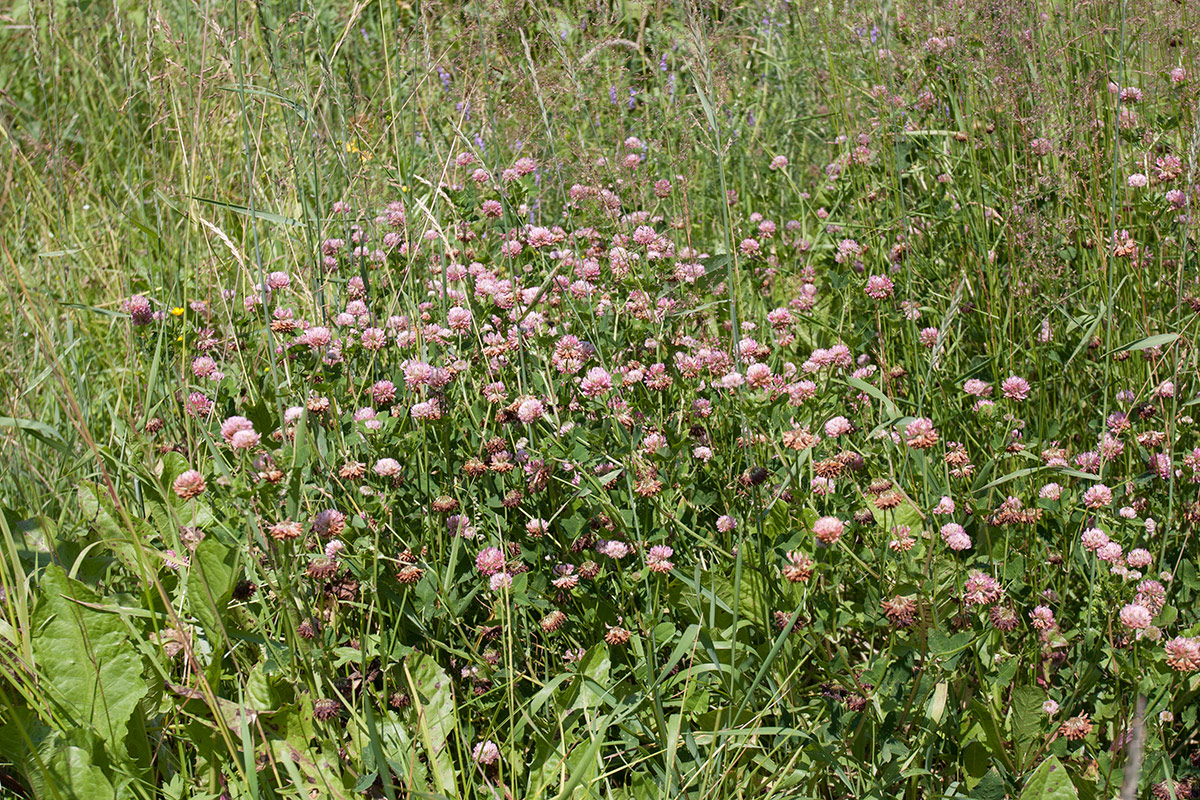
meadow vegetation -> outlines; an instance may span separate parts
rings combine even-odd
[[[0,319],[0,793],[40,798],[1029,798],[1200,798],[1200,465],[1196,225],[1200,29],[1192,2],[988,0],[931,3],[647,0],[297,3],[17,0],[0,15],[0,254],[7,291]]]

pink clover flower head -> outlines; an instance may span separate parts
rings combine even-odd
[[[986,397],[990,395],[992,391],[992,385],[979,379],[968,379],[964,384],[963,389],[968,394],[977,397]]]
[[[977,570],[972,570],[965,581],[964,590],[964,603],[969,606],[990,604],[1000,599],[1004,592],[996,579],[992,576]]]
[[[172,487],[177,496],[183,499],[190,499],[197,496],[205,491],[206,486],[205,481],[201,473],[195,470],[187,470],[179,475],[173,482]]]
[[[220,430],[221,435],[227,444],[232,444],[233,436],[237,433],[243,431],[248,431],[253,432],[254,429],[253,424],[250,420],[242,416],[231,416],[222,423]]]
[[[230,447],[235,450],[251,450],[258,446],[260,442],[260,435],[256,432],[252,430],[239,430],[233,434],[230,440]]]
[[[906,445],[915,449],[927,449],[932,447],[938,442],[938,435],[931,418],[918,418],[907,424],[905,428]]]
[[[1013,375],[1005,379],[1001,385],[1001,390],[1004,397],[1010,399],[1017,401],[1024,401],[1028,396],[1031,388],[1029,383],[1023,378]]]
[[[824,427],[825,433],[828,438],[835,438],[848,433],[852,430],[852,425],[846,417],[842,416],[835,416],[826,422]]]
[[[596,551],[601,554],[617,560],[624,558],[630,554],[631,550],[630,546],[625,542],[614,540],[602,540],[596,544]]]
[[[1106,533],[1102,530],[1098,528],[1089,528],[1082,533],[1081,538],[1081,542],[1085,548],[1094,552],[1108,544],[1110,540]]]
[[[413,404],[410,409],[410,415],[415,419],[425,421],[433,421],[441,418],[441,409],[436,399],[432,399]]]
[[[1113,497],[1111,489],[1104,484],[1098,483],[1088,488],[1084,493],[1083,498],[1083,502],[1088,508],[1095,509],[1109,506],[1112,502]]]
[[[1191,672],[1200,670],[1200,637],[1185,637],[1179,636],[1165,643],[1164,650],[1166,663],[1173,669],[1180,672]]]
[[[1127,555],[1126,560],[1130,567],[1137,568],[1143,568],[1152,564],[1154,560],[1153,556],[1147,549],[1141,548],[1136,548]]]
[[[772,374],[771,369],[767,364],[761,363],[751,364],[746,371],[746,380],[752,387],[759,388],[763,388],[771,383]]]
[[[891,297],[894,291],[894,285],[890,278],[885,275],[872,275],[867,280],[865,289],[865,293],[873,299],[881,301]]]
[[[490,740],[476,744],[472,752],[472,757],[475,762],[483,766],[489,766],[496,763],[500,757],[500,751],[497,745]]]
[[[601,367],[594,367],[589,369],[585,376],[580,383],[580,390],[585,397],[592,398],[599,397],[612,389],[612,379],[609,373]]]
[[[665,573],[670,571],[674,566],[670,559],[674,554],[673,548],[665,545],[656,545],[651,547],[646,557],[646,562],[648,567],[652,572],[659,573]]]
[[[475,564],[478,571],[485,576],[491,576],[503,570],[505,565],[505,559],[501,550],[496,547],[487,547],[479,552],[475,560]]]
[[[1041,605],[1034,608],[1030,613],[1030,617],[1032,626],[1039,631],[1049,631],[1054,629],[1057,624],[1052,610],[1048,606]]]
[[[455,306],[448,311],[447,318],[449,327],[453,330],[460,331],[467,330],[470,328],[473,318],[472,312],[468,309],[459,306]]]
[[[139,294],[131,296],[125,303],[125,309],[129,314],[134,325],[139,326],[143,326],[151,323],[154,319],[154,312],[151,303],[148,298]]]
[[[824,544],[831,545],[837,542],[844,532],[845,526],[844,522],[838,518],[833,516],[823,516],[816,520],[813,525],[813,531],[817,539]]]
[[[942,538],[945,543],[951,550],[958,551],[962,551],[972,547],[972,540],[966,532],[962,525],[952,522],[946,524],[941,527],[940,532]]]
[[[314,350],[330,345],[332,341],[332,334],[328,328],[318,326],[310,328],[306,331],[298,338],[297,342],[307,346]]]
[[[1096,550],[1096,555],[1099,560],[1112,564],[1117,564],[1123,560],[1123,548],[1118,542],[1109,541]]]
[[[389,478],[393,478],[399,475],[401,471],[401,465],[396,459],[390,458],[380,458],[373,467],[374,472],[381,477]]]
[[[336,535],[341,532],[345,525],[345,514],[335,509],[327,509],[318,513],[313,519],[312,526],[314,532],[323,537],[325,536]]]
[[[1131,603],[1124,606],[1119,613],[1119,617],[1121,624],[1130,629],[1139,631],[1147,629],[1152,624],[1153,616],[1145,606],[1135,603]]]
[[[1039,491],[1039,497],[1043,499],[1053,500],[1057,500],[1061,497],[1062,487],[1057,483],[1051,482],[1044,485]]]
[[[744,385],[746,381],[744,376],[740,372],[732,371],[727,373],[720,379],[719,383],[722,388],[729,390],[734,390]]]
[[[520,403],[518,407],[517,414],[518,418],[524,423],[529,424],[535,422],[545,414],[545,408],[541,401],[536,398],[528,398]]]

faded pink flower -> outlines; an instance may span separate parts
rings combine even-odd
[[[972,541],[961,524],[951,522],[946,524],[941,527],[940,532],[942,538],[945,543],[951,550],[960,551],[968,549],[972,547]]]
[[[674,565],[669,559],[673,556],[673,549],[665,545],[656,545],[651,547],[646,556],[646,562],[648,567],[652,572],[661,573],[665,573],[670,572]]]
[[[500,752],[498,746],[490,740],[475,745],[472,752],[472,757],[475,762],[484,766],[489,766],[496,763],[500,757]]]
[[[201,494],[205,491],[206,487],[205,481],[201,473],[195,470],[187,470],[179,475],[173,482],[173,489],[177,496],[184,500],[193,498]]]
[[[1200,637],[1177,637],[1165,643],[1164,648],[1166,663],[1173,669],[1180,672],[1188,672],[1200,669]]]
[[[233,436],[240,431],[254,431],[253,423],[245,417],[239,416],[231,416],[222,423],[220,430],[221,435],[227,443],[232,443]]]
[[[239,430],[230,438],[230,445],[233,450],[249,450],[258,446],[260,442],[260,435],[256,432],[252,430]]]
[[[966,393],[978,397],[986,397],[990,395],[992,391],[992,385],[986,382],[978,379],[968,379],[964,384],[963,388]]]
[[[517,414],[518,418],[523,422],[527,424],[535,422],[545,414],[545,408],[541,401],[535,398],[528,398],[520,403],[518,407]]]
[[[390,458],[381,458],[374,464],[373,471],[381,477],[393,478],[401,474],[401,465],[396,459]]]
[[[906,445],[915,449],[927,449],[932,447],[938,442],[938,434],[930,418],[918,418],[907,424],[905,428]]]
[[[1047,606],[1042,605],[1034,608],[1030,613],[1030,617],[1032,626],[1039,631],[1049,631],[1054,629],[1057,625],[1053,611]]]
[[[1144,630],[1150,626],[1154,617],[1146,607],[1135,603],[1124,605],[1119,614],[1120,622],[1126,627],[1135,630]]]
[[[843,533],[845,525],[841,520],[836,517],[830,516],[825,516],[816,520],[813,525],[813,531],[817,539],[824,544],[832,544],[836,543]]]
[[[852,426],[849,420],[843,416],[835,416],[826,422],[824,427],[825,433],[828,438],[835,438],[848,433],[852,430]]]

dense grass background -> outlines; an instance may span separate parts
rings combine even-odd
[[[164,3],[12,3],[0,17],[0,253],[8,291],[0,314],[1,584],[0,777],[14,796],[997,797],[1017,794],[1049,756],[1071,777],[1036,796],[1115,796],[1132,761],[1135,792],[1184,798],[1198,769],[1197,679],[1119,621],[1139,581],[1112,574],[1079,544],[1082,531],[1101,526],[1128,551],[1145,547],[1168,591],[1153,620],[1167,641],[1197,631],[1197,310],[1200,306],[1194,221],[1198,83],[1194,3],[567,3]],[[824,372],[815,401],[714,392],[715,374],[657,396],[624,391],[634,417],[587,406],[574,436],[493,422],[480,377],[456,385],[440,428],[385,427],[388,444],[374,451],[350,419],[371,379],[402,380],[401,358],[353,356],[341,372],[285,354],[264,313],[241,304],[272,271],[289,272],[297,315],[330,326],[361,276],[379,316],[446,318],[445,275],[420,256],[392,256],[378,271],[349,258],[330,276],[319,246],[398,201],[406,205],[405,241],[450,244],[469,227],[481,262],[498,265],[497,239],[525,224],[599,229],[606,274],[597,282],[619,308],[638,291],[679,301],[674,315],[604,314],[568,295],[541,314],[593,344],[610,369],[696,338],[743,365],[740,322],[754,322],[776,375],[840,341],[876,373]],[[602,513],[635,544],[672,543],[676,567],[668,579],[612,568],[593,592],[561,603],[543,576],[493,607],[472,565],[482,543],[449,536],[430,503],[448,495],[504,546],[529,517],[555,520],[556,533],[517,550],[536,575],[567,555]],[[591,469],[582,495],[561,482],[517,511],[500,507],[505,485],[455,478],[491,434]],[[345,568],[356,589],[339,603],[303,569],[305,550],[276,549],[264,531],[282,516],[300,518],[361,501]],[[221,418],[250,416],[266,442],[287,409],[325,392],[346,425],[306,423],[274,452],[283,491],[219,448]],[[608,283],[609,239],[647,221],[708,269],[695,291],[648,262]],[[795,456],[781,435],[845,414],[865,466],[827,495],[813,489],[814,467],[841,447]],[[200,329],[195,301],[207,303],[229,348],[213,421],[186,414]],[[335,477],[343,455],[404,461],[406,488],[360,501]],[[540,360],[554,345],[541,340],[503,380],[568,406],[568,385]],[[962,598],[972,568],[999,579],[1021,628],[1013,635]],[[662,494],[649,503],[633,486],[651,455],[637,449],[652,429],[670,433]],[[966,557],[947,554],[932,511],[948,495],[976,545]],[[537,172],[500,190],[473,189],[459,152],[496,174],[528,156]],[[609,188],[647,219],[616,219],[572,197],[574,184]],[[817,303],[779,339],[765,314],[802,296],[814,284]],[[190,466],[208,479],[205,505],[176,502],[170,482]],[[930,418],[942,434],[936,451],[893,444],[913,419]],[[537,290],[556,267],[528,250],[508,275]],[[811,547],[813,520],[829,513],[849,524],[839,548]],[[428,346],[420,358],[484,362],[482,328],[458,350]],[[817,557],[818,579],[790,584],[779,571],[797,548]],[[989,524],[1009,495],[1043,512],[1034,524]],[[189,526],[209,528],[188,569],[166,564]],[[409,591],[392,579],[404,549],[420,555],[426,577]],[[879,604],[895,596],[916,598],[917,624],[900,626]],[[133,326],[126,300],[146,295],[165,319]],[[967,378],[995,383],[995,406],[981,408],[961,391]],[[690,466],[697,423],[717,454],[709,470]],[[579,624],[544,638],[537,623],[559,605]],[[1030,628],[1030,610],[1047,602],[1059,617],[1054,637]],[[1094,482],[1114,488],[1112,509],[1087,509],[1081,497]],[[1126,443],[1117,454],[1078,462],[1108,430]],[[1000,383],[1015,374],[1034,387],[1024,403],[1001,399]],[[920,540],[906,561],[887,550],[897,524]],[[963,442],[975,471],[953,476],[948,441]],[[863,294],[868,275],[895,280],[886,304]],[[904,495],[898,510],[873,506],[877,480]],[[1096,728],[1077,741],[1058,726],[1084,713]],[[719,405],[710,423],[687,415],[701,397]],[[162,644],[186,623],[198,633],[174,650]],[[634,634],[624,650],[603,640],[619,624]],[[478,214],[484,196],[502,201],[499,221]],[[495,765],[472,755],[485,740],[500,746]],[[337,698],[338,716],[314,720],[314,705]],[[609,456],[626,471],[617,481],[595,471]],[[315,639],[298,633],[308,617],[324,622]],[[1062,501],[1039,493],[1052,480],[1065,487]],[[478,321],[496,310],[471,297]]]

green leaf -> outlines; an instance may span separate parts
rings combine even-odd
[[[243,86],[229,86],[219,87],[222,91],[238,93],[245,95],[257,95],[273,99],[295,112],[305,123],[309,122],[309,115],[307,110],[298,103],[282,95],[260,87],[249,85]]]
[[[246,682],[245,703],[248,708],[259,711],[272,711],[279,707],[279,699],[271,680],[264,671],[264,665],[260,662],[250,672]]]
[[[594,646],[587,654],[580,664],[579,693],[569,710],[596,708],[601,704],[609,683],[608,679],[611,662],[607,645],[601,643]]]
[[[1174,606],[1169,605],[1164,607],[1157,617],[1154,620],[1154,625],[1159,628],[1166,628],[1174,623],[1178,616],[1178,609]]]
[[[623,468],[618,468],[601,477],[598,482],[601,486],[606,488],[622,475],[624,471]]]
[[[204,628],[210,643],[214,646],[223,639],[223,627],[222,620],[236,584],[238,575],[238,553],[234,548],[222,541],[219,536],[209,536],[200,542],[193,554],[187,577],[187,592],[191,609]]]
[[[1080,340],[1079,344],[1068,359],[1065,366],[1069,366],[1079,355],[1087,349],[1100,325],[1103,320],[1107,308],[1106,304],[1102,303],[1098,312],[1089,326],[1087,330]]]
[[[989,489],[1012,480],[1039,472],[1044,467],[1030,467],[1017,469],[978,488],[973,488],[974,494],[979,494]]]
[[[894,402],[889,398],[878,388],[858,378],[850,377],[845,380],[849,385],[877,399],[883,404],[889,419],[893,420],[897,419],[900,415],[899,411]]]
[[[556,781],[566,762],[566,756],[563,752],[561,742],[556,743],[547,739],[543,739],[536,742],[530,765],[530,783],[528,797],[544,797],[548,794],[547,789]]]
[[[167,451],[155,465],[154,473],[158,477],[163,498],[174,498],[175,496],[172,490],[172,484],[177,477],[191,468],[187,460],[181,453],[173,451]]]
[[[1004,780],[993,767],[985,775],[975,787],[969,796],[974,800],[1004,800],[1006,794]]]
[[[1020,795],[1018,800],[1075,800],[1078,796],[1076,789],[1069,777],[1065,768],[1055,756],[1049,756],[1030,777]]]
[[[417,716],[420,735],[424,745],[434,783],[439,790],[450,797],[459,796],[455,784],[455,773],[447,742],[455,727],[457,719],[451,679],[431,656],[419,653],[411,657],[405,666],[412,696],[417,702]]]
[[[1138,351],[1161,346],[1172,343],[1180,337],[1180,333],[1167,333],[1163,334],[1153,335],[1122,346],[1111,352],[1126,351]]]
[[[1018,765],[1023,767],[1035,744],[1041,737],[1044,713],[1042,707],[1045,696],[1043,691],[1031,686],[1019,686],[1012,692],[1012,719],[1011,723]]]
[[[138,550],[125,529],[118,523],[116,513],[106,489],[94,483],[85,482],[80,485],[77,495],[85,521],[98,535],[101,540],[125,567],[139,575],[143,574]]]
[[[36,757],[27,756],[29,784],[37,797],[90,798],[105,800],[117,797],[118,793],[106,772],[97,762],[103,763],[103,747],[83,730],[75,730],[64,733],[59,731],[48,732],[42,740],[36,743]]]
[[[110,309],[107,309],[75,303],[65,303],[60,303],[61,307],[83,310],[118,319],[129,319],[130,315],[127,313],[114,311]]]
[[[933,694],[929,701],[926,711],[928,717],[935,725],[941,722],[945,709],[948,696],[948,683],[945,681],[940,681],[936,686]]]
[[[189,198],[198,202],[231,211],[237,214],[270,222],[295,227],[301,227],[303,223],[296,219],[275,213],[228,203],[212,199],[196,196],[189,196]]]
[[[905,498],[898,506],[890,510],[882,510],[871,504],[867,504],[875,522],[882,530],[889,532],[897,526],[907,525],[910,529],[910,533],[915,537],[919,537],[923,529],[924,521],[919,510],[914,504]]]
[[[983,732],[985,741],[994,759],[1011,768],[1011,760],[1006,749],[997,720],[998,715],[993,712],[992,708],[978,700],[973,700],[970,705],[972,716]]]
[[[39,674],[49,677],[43,685],[51,702],[80,727],[95,731],[115,757],[125,757],[129,721],[149,689],[143,675],[143,664],[130,640],[130,631],[118,615],[97,611],[79,603],[97,603],[104,598],[83,584],[70,579],[61,567],[52,565],[47,568],[39,588],[40,596],[33,617],[33,651]],[[78,761],[82,756],[72,755]]]
[[[40,442],[49,446],[63,454],[70,455],[70,449],[59,432],[49,425],[35,420],[0,416],[0,428],[13,428],[24,432]]]

